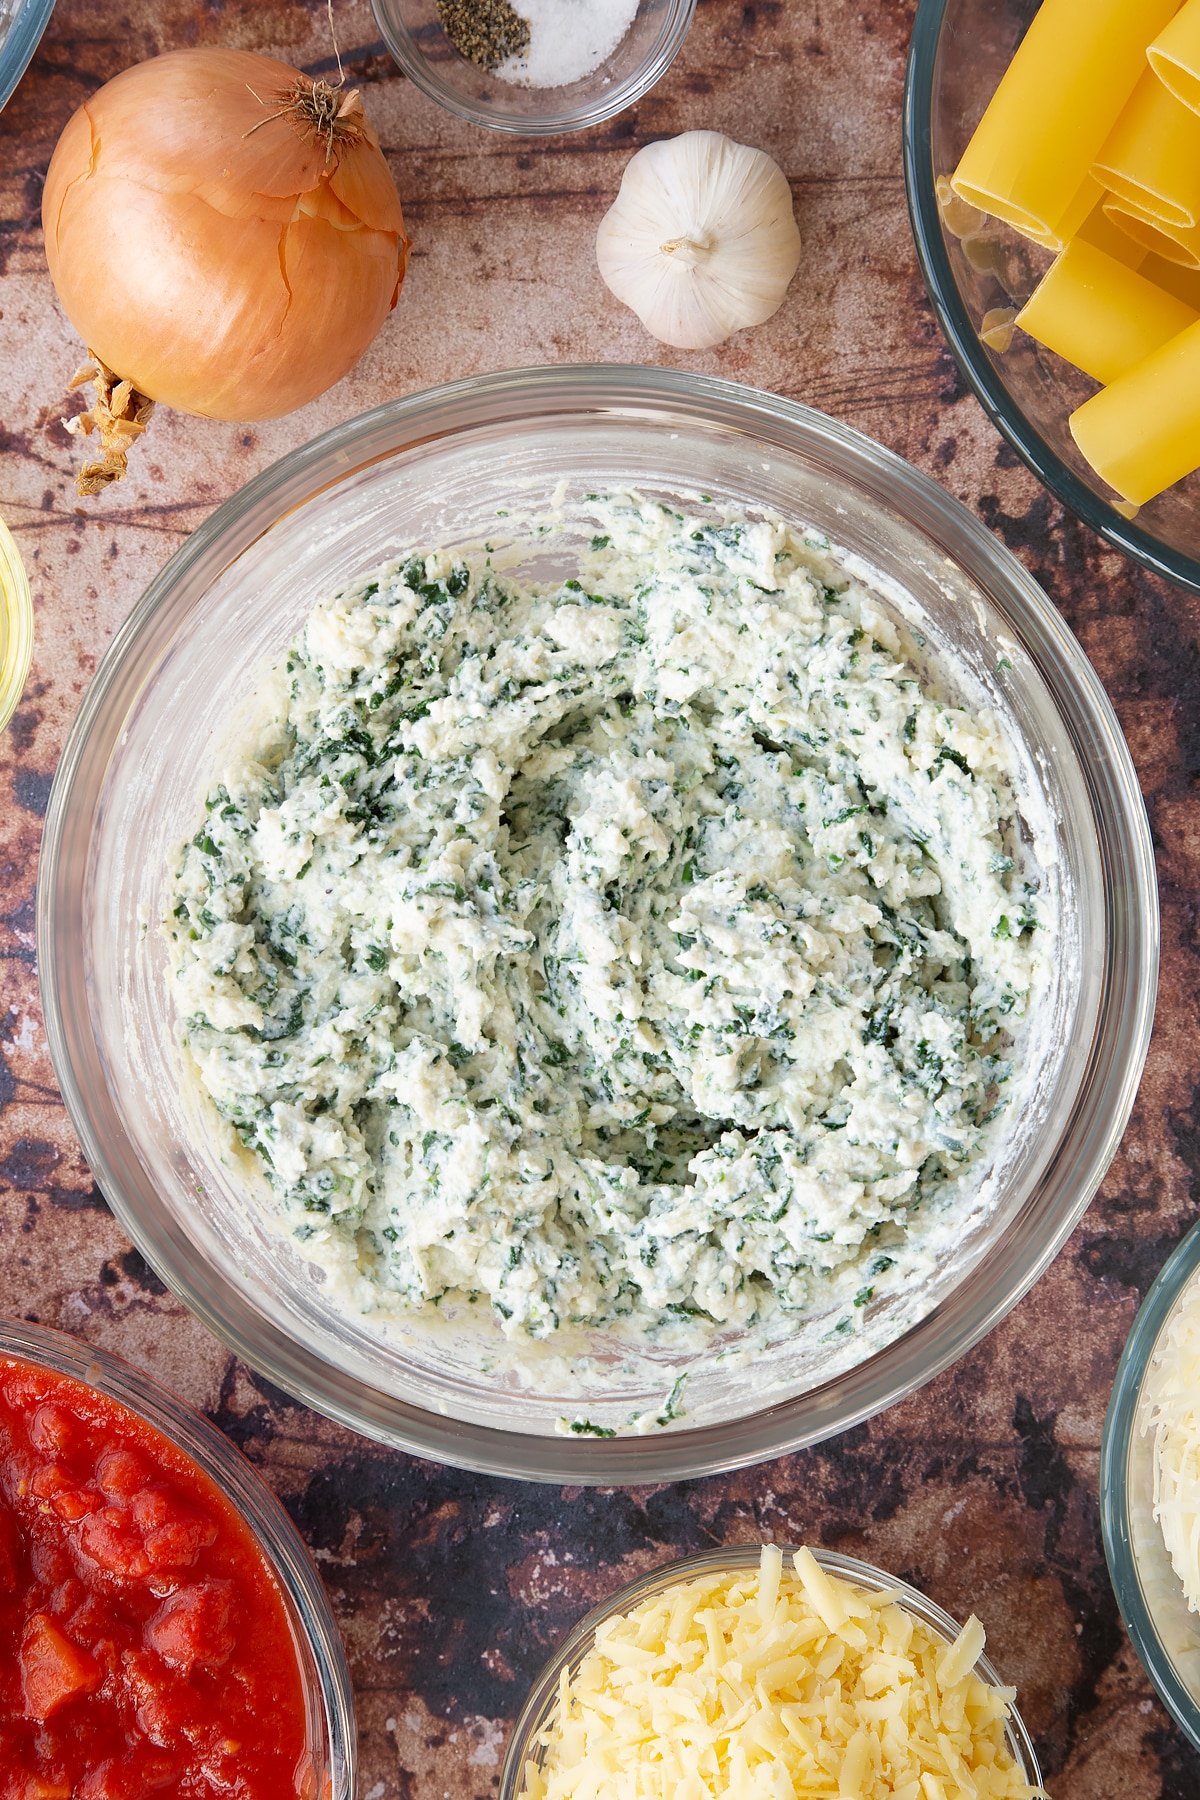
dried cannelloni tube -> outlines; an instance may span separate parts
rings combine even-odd
[[[1198,311],[1099,249],[1078,238],[1061,253],[1017,317],[1016,323],[1036,340],[1102,383],[1113,382],[1195,321]]]
[[[971,140],[952,179],[955,192],[970,203],[1002,219],[1052,249],[1061,249],[1092,209],[1101,192],[1089,171],[1146,67],[1146,48],[1176,12],[1176,0],[1044,0]]]
[[[1069,424],[1077,446],[1091,467],[1126,500],[1141,505],[1200,466],[1200,321],[1192,324],[1075,411]]]
[[[1149,45],[1147,53],[1151,68],[1163,84],[1184,104],[1195,111],[1200,112],[1200,0],[1187,0]]]
[[[1192,269],[1152,254],[1145,257],[1139,266],[1144,277],[1154,285],[1172,294],[1200,314],[1200,270]]]
[[[1092,170],[1098,182],[1110,192],[1169,227],[1193,227],[1200,221],[1200,116],[1181,103],[1148,67],[1102,148]]]
[[[1188,268],[1200,268],[1200,226],[1175,226],[1153,217],[1141,208],[1114,196],[1104,202],[1104,210],[1109,219],[1147,252],[1169,261],[1179,263]]]
[[[1122,228],[1120,222],[1109,217],[1102,199],[1081,225],[1073,241],[1081,241],[1091,245],[1130,268],[1140,268],[1149,252]]]

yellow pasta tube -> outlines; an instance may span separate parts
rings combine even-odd
[[[1200,112],[1200,0],[1188,0],[1149,45],[1147,53],[1150,65],[1156,76],[1175,97],[1194,111]]]
[[[1047,249],[1057,253],[1075,236],[1082,223],[1104,200],[1105,191],[1089,172],[1071,200],[1055,228],[1049,229],[1008,217],[993,206],[992,212],[1023,235]]]
[[[1177,0],[1043,0],[951,180],[960,197],[1058,250],[1070,238],[1099,196],[1088,172],[1145,68],[1145,49],[1176,11]]]
[[[1198,314],[1178,298],[1155,287],[1136,272],[1078,238],[1061,253],[1017,317],[1016,324],[1039,342],[1103,384],[1114,382],[1194,321]]]
[[[1200,117],[1174,97],[1148,68],[1106,140],[1092,170],[1104,188],[1170,227],[1191,227],[1200,222]]]
[[[1200,270],[1188,268],[1150,253],[1140,264],[1140,271],[1146,280],[1176,297],[1200,314]]]
[[[1110,386],[1103,389],[1072,414],[1069,427],[1083,456],[1100,477],[1129,503],[1142,504],[1200,467],[1200,320],[1169,341]]]
[[[1120,227],[1119,223],[1109,217],[1102,202],[1092,210],[1079,228],[1072,241],[1081,241],[1091,245],[1130,268],[1138,268],[1149,253]]]
[[[1152,252],[1166,260],[1179,263],[1188,268],[1200,268],[1200,227],[1175,227],[1153,218],[1124,200],[1113,197],[1104,203],[1104,210],[1108,218],[1147,252]]]

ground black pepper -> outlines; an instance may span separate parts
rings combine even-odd
[[[531,28],[506,0],[436,0],[439,18],[448,39],[459,53],[485,69],[493,69],[510,57],[522,55],[529,46]]]

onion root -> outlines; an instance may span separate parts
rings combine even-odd
[[[89,351],[87,360],[75,373],[68,384],[69,391],[91,383],[95,383],[95,398],[88,410],[62,421],[68,431],[82,438],[98,436],[101,456],[82,465],[77,474],[77,492],[82,497],[94,496],[126,475],[129,449],[145,430],[156,403],[152,399],[138,391],[130,381],[121,379],[93,352]]]
[[[313,138],[324,142],[326,165],[333,161],[338,147],[357,144],[363,135],[365,116],[360,89],[344,90],[337,86],[301,75],[287,91],[274,97],[274,110],[266,114],[243,135],[247,138],[277,118],[289,119],[303,138]],[[271,104],[250,87],[249,91],[261,105]]]

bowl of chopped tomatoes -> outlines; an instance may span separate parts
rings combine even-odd
[[[36,1324],[0,1322],[0,1800],[147,1800],[155,1794],[213,1800],[346,1800],[354,1791],[354,1716],[349,1676],[337,1628],[311,1559],[280,1504],[238,1450],[214,1427],[132,1366]]]

